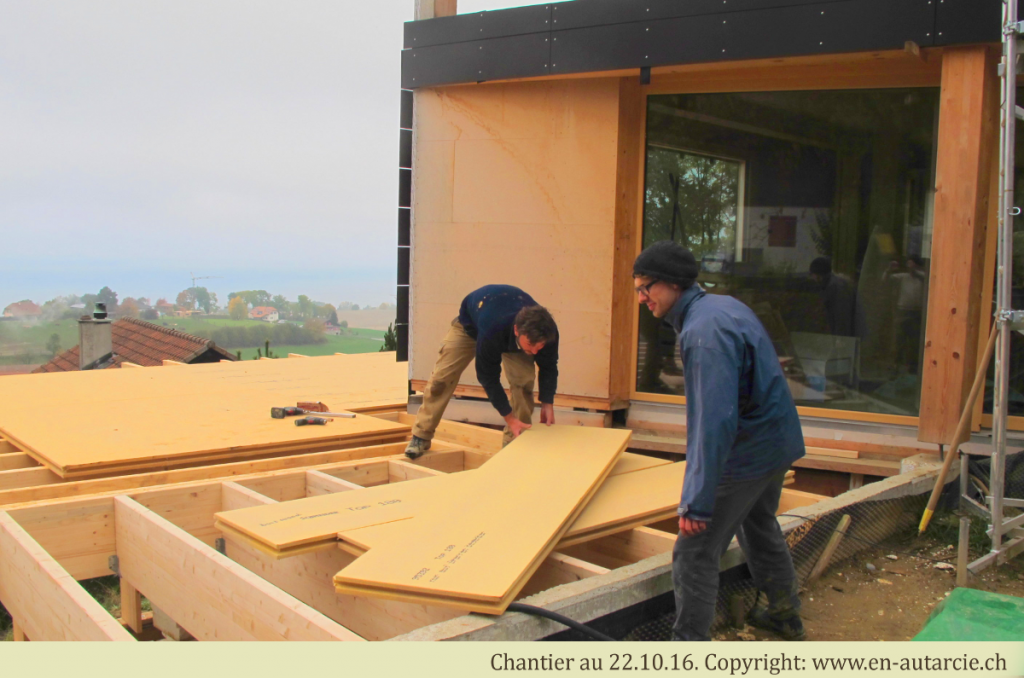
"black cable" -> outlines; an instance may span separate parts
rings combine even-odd
[[[616,642],[615,639],[581,623],[555,612],[543,608],[521,603],[513,603],[508,606],[507,611],[519,612],[549,619],[587,635],[595,640]]]

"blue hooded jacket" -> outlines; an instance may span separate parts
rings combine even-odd
[[[666,317],[677,333],[684,366],[687,424],[687,468],[678,513],[699,520],[712,520],[717,486],[723,482],[751,480],[782,471],[805,454],[803,435],[795,406],[772,342],[755,314],[743,303],[731,297],[707,294],[696,284],[683,293]]]

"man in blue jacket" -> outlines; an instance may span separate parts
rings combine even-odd
[[[661,241],[645,249],[635,260],[633,274],[636,293],[656,317],[666,319],[675,329],[684,367],[687,426],[687,466],[679,509],[679,535],[673,551],[673,577],[677,612],[673,633],[676,640],[710,640],[709,631],[714,618],[719,579],[719,561],[734,536],[738,536],[754,581],[767,596],[768,606],[754,609],[748,616],[749,623],[795,641],[804,637],[792,558],[776,518],[785,472],[805,451],[800,422],[773,344],[756,316],[746,305],[731,297],[706,294],[696,282],[698,268],[693,254],[673,241]]]
[[[507,285],[487,285],[467,295],[445,338],[431,376],[424,390],[423,399],[405,454],[414,460],[428,450],[435,431],[466,367],[475,359],[477,378],[495,409],[506,421],[504,443],[509,442],[531,426],[535,377],[539,372],[539,393],[541,404],[541,423],[554,424],[553,401],[557,386],[558,338],[557,327],[549,312],[519,288]],[[499,379],[503,368],[510,387],[511,405]]]

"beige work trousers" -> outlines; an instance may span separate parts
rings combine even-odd
[[[463,372],[476,355],[476,340],[468,335],[460,322],[454,320],[441,346],[436,364],[424,389],[423,402],[417,413],[417,420],[412,430],[414,436],[431,441],[447,406],[455,391]],[[524,423],[531,424],[534,405],[535,363],[533,357],[523,353],[503,353],[502,360],[503,371],[510,387],[511,395],[510,401],[514,415]],[[513,440],[507,425],[504,430],[504,445]]]

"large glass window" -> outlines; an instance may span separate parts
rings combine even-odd
[[[666,95],[648,97],[643,245],[672,238],[692,250],[700,264],[700,282],[709,293],[735,296],[753,309],[771,336],[798,405],[911,416],[918,414],[931,240],[931,214],[938,93],[933,89]],[[640,306],[637,392],[684,395],[684,377],[672,330]]]

